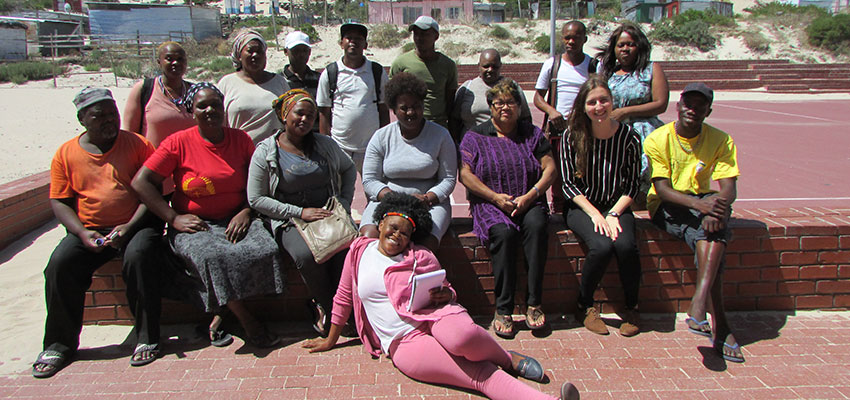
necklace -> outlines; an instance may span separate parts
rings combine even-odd
[[[702,140],[703,136],[700,134],[696,142],[690,149],[686,148],[683,143],[679,134],[678,133],[678,129],[674,129],[675,131],[674,133],[676,137],[677,142],[682,150],[686,153],[688,154],[692,154],[694,150],[696,150],[699,146]],[[674,124],[674,128],[676,127]]]
[[[181,91],[180,95],[176,98],[172,95],[171,90],[168,86],[164,84],[162,77],[161,75],[158,80],[163,91],[169,98],[172,103],[179,108],[182,104],[186,89],[186,85],[185,80],[181,82]]]

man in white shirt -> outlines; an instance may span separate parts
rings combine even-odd
[[[592,62],[592,58],[583,52],[583,47],[587,40],[585,24],[575,20],[566,23],[562,29],[562,38],[566,52],[545,61],[542,67],[535,86],[536,92],[534,98],[534,105],[546,114],[550,125],[548,131],[550,135],[560,135],[566,127],[566,122],[576,96],[581,85],[586,81],[589,73],[596,73],[596,62]],[[545,98],[553,81],[556,81],[555,93],[548,93],[555,101],[547,101]]]
[[[316,100],[319,108],[319,128],[321,133],[331,135],[337,143],[354,161],[358,171],[362,175],[363,160],[368,143],[375,131],[389,123],[389,111],[381,98],[382,90],[388,79],[386,73],[380,65],[365,58],[364,51],[367,46],[367,27],[357,23],[345,23],[340,28],[340,46],[345,52],[340,60],[328,65],[320,76]]]

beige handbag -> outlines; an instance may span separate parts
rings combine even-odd
[[[347,247],[358,235],[357,229],[354,225],[348,213],[335,196],[331,196],[323,208],[332,212],[332,215],[322,219],[310,222],[306,222],[300,218],[295,217],[291,218],[313,255],[316,263],[321,264],[325,262],[340,251]]]

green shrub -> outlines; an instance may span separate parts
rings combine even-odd
[[[498,39],[508,39],[512,36],[509,31],[503,27],[499,25],[494,25],[489,32],[489,36]]]
[[[456,59],[468,52],[475,52],[477,49],[472,48],[466,43],[458,43],[449,41],[440,45],[440,51],[447,56],[452,59]]]
[[[313,26],[313,25],[304,23],[306,24],[301,24],[298,28],[298,30],[308,35],[310,39],[311,43],[318,43],[320,40],[319,34]]]
[[[716,47],[717,39],[710,33],[709,24],[703,20],[691,20],[681,24],[677,24],[670,20],[664,20],[653,25],[655,26],[649,36],[652,39],[667,42],[684,46],[692,46],[704,52],[712,50]]]
[[[755,31],[747,31],[742,34],[742,38],[746,46],[753,52],[762,54],[767,53],[770,49],[770,42],[764,35],[759,32]]]
[[[397,46],[405,38],[409,37],[409,32],[400,30],[394,25],[385,23],[381,23],[372,27],[369,33],[369,45],[378,48],[391,48]]]
[[[412,42],[407,42],[409,43],[405,43],[402,47],[402,52],[407,52],[411,51],[415,49],[415,44]]]
[[[115,62],[112,71],[116,76],[137,79],[144,77],[146,69],[143,62],[136,60],[120,60]],[[153,73],[149,74],[153,76]]]
[[[813,20],[806,29],[808,37],[809,43],[815,46],[824,48],[832,51],[845,52],[850,44],[850,14],[838,14],[833,16],[825,16],[819,17]]]
[[[90,72],[95,72],[100,70],[101,68],[100,64],[96,63],[88,63],[84,65],[84,70]]]
[[[190,59],[188,65],[187,78],[194,80],[199,80],[216,81],[222,76],[235,70],[229,57],[216,56],[202,59]]]
[[[674,25],[683,25],[695,21],[704,21],[710,26],[717,26],[734,27],[736,24],[733,18],[720,15],[712,9],[709,9],[704,11],[689,10],[676,16],[672,19]]]
[[[40,80],[52,78],[54,74],[59,75],[65,73],[68,67],[46,62],[26,61],[21,62],[0,64],[0,82],[12,82],[18,84],[33,80]]]
[[[830,14],[825,9],[812,5],[802,7],[791,4],[787,4],[776,2],[772,2],[766,3],[756,2],[756,5],[750,8],[746,8],[743,10],[749,12],[752,17],[773,17],[779,15],[795,15],[799,16],[806,15],[815,17],[826,16]]]
[[[535,38],[532,46],[537,52],[547,54],[550,52],[550,39],[549,35],[540,35]],[[562,41],[556,39],[556,53],[564,53],[564,46]]]
[[[524,18],[516,18],[518,19],[514,19],[511,23],[511,27],[517,29],[524,29],[529,27],[530,25],[528,19]]]

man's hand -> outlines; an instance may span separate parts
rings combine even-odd
[[[554,132],[559,133],[564,131],[566,127],[566,120],[560,112],[554,110],[548,114],[548,116],[550,127],[550,133]]]
[[[714,217],[710,215],[706,215],[702,221],[702,226],[705,231],[710,233],[717,232],[721,230],[726,227],[726,219],[719,219]]]
[[[116,249],[121,249],[126,243],[130,237],[129,232],[129,228],[128,224],[123,224],[115,227],[106,237],[106,241],[104,244],[112,247]]]
[[[98,253],[104,250],[103,245],[99,245],[95,242],[99,239],[104,240],[105,244],[106,239],[103,235],[96,231],[92,230],[84,230],[78,234],[78,237],[81,241],[87,250],[96,253]]]
[[[693,208],[703,214],[714,217],[717,219],[725,219],[729,213],[729,201],[724,197],[717,195],[711,195],[695,200],[694,206]]]

